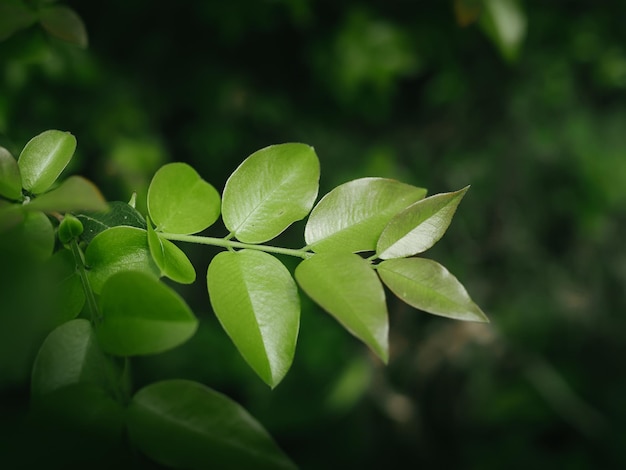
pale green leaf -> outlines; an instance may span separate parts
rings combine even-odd
[[[170,288],[153,277],[144,273],[135,271],[124,271],[111,276],[103,286],[100,301],[100,311],[103,318],[96,331],[101,347],[108,353],[121,356],[128,356],[160,353],[173,348],[187,341],[196,331],[198,322],[190,309],[182,298]]]
[[[38,196],[23,207],[27,210],[67,212],[80,210],[97,211],[106,210],[107,206],[106,202],[96,186],[85,178],[78,176],[70,176],[57,187],[49,192]]]
[[[222,215],[225,225],[238,240],[247,243],[260,243],[274,238],[294,222],[304,218],[310,211],[317,197],[319,176],[320,171],[318,158],[313,148],[304,144],[291,143],[270,146],[253,153],[235,170],[226,183],[223,195]]]
[[[194,267],[183,251],[170,241],[161,237],[154,230],[149,223],[147,229],[149,247],[153,259],[160,270],[162,275],[182,284],[189,284],[195,281],[196,275]]]
[[[520,5],[518,0],[483,0],[483,11],[480,24],[485,32],[495,44],[504,58],[509,61],[513,61],[517,59],[527,30],[527,19],[525,13]]]
[[[148,209],[150,217],[155,224],[157,231],[181,234],[188,234],[200,232],[210,226],[218,219],[220,212],[220,197],[216,189],[202,178],[192,167],[184,163],[170,163],[162,167],[155,173],[148,190]]]
[[[9,199],[16,200],[20,200],[22,196],[22,187],[20,171],[16,160],[5,147],[0,147],[0,196]]]
[[[52,6],[41,9],[39,13],[39,19],[42,26],[48,33],[65,41],[78,46],[82,48],[86,48],[88,44],[88,38],[86,29],[82,20],[78,14],[71,8],[64,6]]]
[[[34,194],[44,193],[53,184],[72,158],[76,147],[76,139],[71,133],[54,130],[48,130],[31,139],[26,145],[19,156],[18,163],[21,173],[23,188]]]
[[[169,380],[151,384],[136,393],[128,407],[128,429],[131,442],[157,463],[168,467],[201,470],[212,468],[223,470],[239,470],[244,469],[267,470],[295,469],[296,467],[278,447],[266,430],[242,407],[227,397],[199,383],[183,380]]]
[[[444,235],[461,200],[469,188],[468,186],[458,191],[434,195],[413,204],[395,216],[384,229],[378,240],[376,251],[379,258],[384,259],[407,257],[425,251],[434,245]]]
[[[391,218],[399,212],[415,202],[423,199],[426,194],[425,189],[404,184],[394,180],[381,178],[362,178],[340,185],[323,197],[312,211],[305,228],[305,241],[316,252],[357,252],[374,250],[379,236]]]
[[[211,304],[220,322],[244,358],[257,374],[269,385],[273,388],[280,382],[287,372],[293,360],[299,327],[300,309],[297,287],[289,272],[279,260],[267,253],[251,250],[243,250],[238,252],[223,252],[214,257],[207,272],[207,282]]]
[[[471,299],[463,285],[443,266],[432,260],[420,258],[406,258],[404,259],[392,259],[381,262],[378,266],[378,273],[385,284],[399,298],[410,305],[426,312],[459,320],[485,322],[489,322],[486,316],[481,310]]]
[[[347,330],[366,344],[386,363],[388,359],[388,317],[383,286],[367,261],[355,254],[347,253],[319,253],[300,263],[296,269],[295,276],[301,288],[319,305],[338,320]]]

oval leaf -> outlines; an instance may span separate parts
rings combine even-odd
[[[439,194],[432,196],[417,202],[395,216],[384,229],[377,243],[376,250],[379,258],[386,259],[408,257],[427,250],[431,247],[443,236],[449,225],[459,203],[469,188],[468,186],[458,191]]]
[[[21,177],[19,167],[14,157],[4,147],[0,147],[0,196],[14,200],[20,200],[22,197],[21,189],[22,189]]]
[[[85,262],[89,269],[88,273],[91,286],[95,293],[100,293],[103,285],[110,276],[121,271],[139,271],[151,275],[155,278],[159,277],[160,271],[152,259],[147,239],[147,232],[137,228],[121,226],[106,230],[94,238],[87,248],[85,255]]]
[[[160,168],[155,174],[149,186],[147,203],[150,217],[156,225],[157,231],[185,234],[197,233],[212,225],[220,215],[220,197],[216,189],[202,178],[192,167],[184,163],[170,163]]]
[[[393,293],[405,302],[414,307],[429,313],[459,320],[483,322],[488,322],[487,317],[477,305],[472,301],[463,285],[443,266],[432,260],[420,258],[408,258],[387,260],[380,263],[377,269],[382,280]]]
[[[300,307],[297,287],[289,272],[279,260],[267,253],[251,250],[243,250],[239,252],[223,252],[214,257],[207,272],[207,283],[212,306],[220,322],[244,358],[257,374],[269,385],[273,388],[280,382],[287,372],[293,360],[299,327]]]
[[[43,27],[48,33],[65,41],[78,46],[82,48],[86,48],[88,44],[88,38],[86,29],[80,16],[73,9],[63,6],[53,6],[44,8],[40,12],[40,22]]]
[[[319,177],[319,161],[313,148],[304,144],[291,143],[270,146],[253,153],[230,176],[225,186],[222,207],[224,224],[238,240],[247,243],[261,243],[276,237],[294,222],[303,218],[309,213],[317,197]]]
[[[71,133],[54,130],[48,130],[31,139],[26,145],[19,156],[18,163],[21,172],[23,188],[35,195],[46,191],[53,184],[72,158],[76,147],[76,139]]]
[[[197,320],[182,298],[170,288],[151,276],[135,271],[123,271],[110,277],[103,287],[100,302],[101,313],[103,318],[96,331],[98,338],[103,349],[110,354],[125,356],[159,353],[175,347],[187,341],[197,330]]]
[[[384,290],[376,274],[371,268],[368,262],[356,254],[346,253],[323,253],[315,255],[299,264],[295,272],[296,279],[304,291],[317,303],[340,322],[348,331],[366,344],[386,363],[388,359],[388,317]]]
[[[296,469],[294,465],[277,446],[265,429],[242,407],[227,397],[201,384],[185,380],[169,380],[151,384],[138,391],[133,397],[128,409],[128,430],[131,441],[149,457],[160,464],[175,468],[199,469],[216,468],[227,470],[253,469],[264,470]]]
[[[195,281],[196,275],[194,267],[183,251],[174,244],[168,240],[160,237],[154,230],[149,223],[147,229],[149,247],[153,259],[161,272],[161,275],[166,276],[175,281],[184,284],[189,284]]]
[[[316,252],[338,251],[347,252],[373,251],[380,234],[393,216],[415,202],[423,199],[426,194],[425,189],[404,184],[394,180],[381,178],[362,178],[340,185],[324,196],[312,211],[305,228],[305,241]]]
[[[70,176],[56,188],[35,198],[28,204],[23,205],[26,210],[34,210],[48,212],[54,211],[65,212],[80,210],[86,210],[99,211],[106,210],[107,206],[106,202],[97,188],[94,184],[82,177],[78,176]]]
[[[80,239],[89,244],[93,238],[100,233],[109,228],[117,226],[129,226],[143,229],[147,228],[146,222],[142,215],[133,207],[126,202],[118,201],[109,202],[107,210],[103,211],[81,213],[76,215],[83,225],[84,229]]]

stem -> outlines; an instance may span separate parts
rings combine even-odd
[[[306,259],[314,255],[306,249],[291,249],[279,247],[243,243],[227,239],[189,235],[184,235],[160,232],[159,235],[167,239],[185,242],[210,245],[228,248],[252,249],[266,252],[286,255],[298,257]]]
[[[69,243],[76,265],[78,272],[86,298],[87,305],[91,316],[92,322],[97,325],[102,319],[99,312],[93,291],[91,288],[87,274],[82,253],[75,238]]]

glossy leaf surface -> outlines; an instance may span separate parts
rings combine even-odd
[[[88,44],[88,38],[86,29],[80,16],[73,10],[65,6],[53,6],[45,8],[40,11],[40,23],[48,33],[65,41],[83,48],[86,48]]]
[[[235,170],[226,183],[223,195],[223,219],[226,226],[237,239],[246,243],[260,243],[274,238],[294,222],[302,219],[309,213],[317,197],[320,168],[318,159],[313,148],[304,144],[290,143],[270,146],[253,153]]]
[[[227,397],[199,383],[183,380],[169,380],[151,384],[137,392],[133,398],[128,409],[128,428],[131,441],[148,456],[159,464],[175,468],[199,469],[216,468],[227,470],[252,469],[265,470],[296,469],[294,465],[277,446],[265,429],[242,407]]]
[[[252,250],[244,250],[237,252],[222,252],[213,259],[207,272],[207,282],[211,303],[220,322],[244,358],[257,374],[271,387],[275,387],[286,374],[293,360],[299,327],[300,309],[297,287],[289,272],[277,258],[266,253]]]
[[[376,251],[379,258],[384,259],[407,257],[420,253],[430,248],[444,235],[461,200],[469,188],[469,186],[455,192],[438,194],[417,202],[395,216],[384,229],[377,243]]]
[[[99,293],[104,283],[109,277],[118,272],[133,270],[152,275],[155,279],[159,277],[160,271],[152,259],[148,243],[146,230],[124,226],[118,226],[107,230],[96,236],[85,251],[85,261],[88,268],[89,279],[94,292]]]
[[[108,202],[108,207],[105,211],[87,212],[75,215],[83,223],[84,230],[81,239],[88,243],[97,235],[107,229],[117,226],[127,226],[146,229],[146,222],[142,215],[136,209],[125,202],[119,201]]]
[[[0,147],[0,196],[4,197],[8,199],[17,200],[21,199],[22,195],[21,191],[22,187],[20,171],[16,160],[4,147]]]
[[[296,269],[295,276],[302,289],[319,305],[338,320],[347,330],[366,344],[386,363],[388,359],[388,317],[383,286],[368,262],[356,254],[346,253],[321,253],[301,262]]]
[[[378,272],[385,285],[397,296],[405,302],[414,307],[433,314],[460,320],[484,322],[489,321],[482,311],[471,299],[463,285],[443,266],[432,260],[420,258],[407,258],[405,259],[394,259],[381,262],[378,266]]]
[[[220,215],[220,198],[216,189],[202,178],[192,167],[184,163],[170,163],[160,168],[155,174],[149,186],[147,203],[150,217],[155,224],[157,231],[185,234],[197,233],[212,225]]]
[[[381,178],[362,178],[340,185],[324,196],[312,211],[305,228],[305,241],[316,252],[357,252],[374,250],[379,236],[391,218],[399,212],[415,202],[423,199],[426,194],[425,189],[404,184],[394,180]]]
[[[76,147],[76,139],[71,133],[55,130],[48,130],[31,139],[26,145],[19,156],[18,163],[21,173],[23,188],[34,194],[44,193],[53,184],[72,158]]]
[[[150,275],[135,271],[124,271],[111,276],[103,286],[100,301],[101,314],[103,318],[96,332],[102,348],[108,353],[121,356],[127,356],[159,353],[175,347],[187,341],[197,330],[197,320],[183,299],[173,290]]]
[[[160,270],[162,275],[182,284],[189,284],[195,281],[196,275],[194,267],[183,251],[170,241],[159,236],[149,223],[147,232],[148,238],[148,242],[151,254],[154,261]]]

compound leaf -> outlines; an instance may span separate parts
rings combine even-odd
[[[267,253],[251,250],[243,250],[238,252],[223,252],[214,257],[207,272],[207,282],[211,303],[220,322],[244,358],[256,373],[269,385],[273,388],[280,382],[287,372],[293,360],[299,327],[300,309],[297,287],[289,272],[279,260]]]
[[[107,206],[106,202],[95,185],[83,177],[77,176],[70,176],[57,187],[50,191],[35,198],[29,203],[24,205],[25,210],[34,210],[48,212],[54,211],[63,212],[67,212],[79,210],[84,210],[99,211],[106,210]]]
[[[17,200],[21,199],[22,195],[21,191],[22,187],[20,171],[16,160],[6,148],[0,146],[0,196],[4,197],[8,199]]]
[[[238,240],[248,243],[260,243],[274,238],[294,222],[304,218],[310,211],[317,197],[319,176],[319,161],[313,148],[305,144],[289,143],[270,146],[253,153],[235,170],[226,183],[223,195],[222,214],[225,225]]]
[[[154,230],[149,223],[147,227],[148,242],[151,254],[154,261],[160,270],[162,275],[182,284],[190,284],[195,281],[196,275],[194,267],[183,251],[170,241],[161,237]]]

